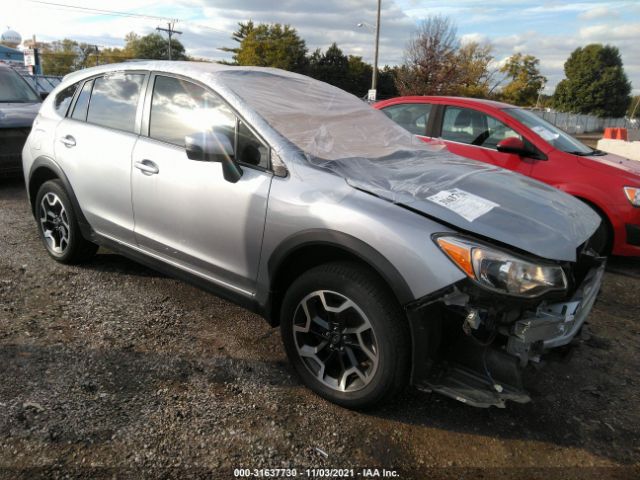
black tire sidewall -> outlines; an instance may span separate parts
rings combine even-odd
[[[295,369],[308,387],[322,397],[340,405],[350,408],[360,408],[370,406],[386,398],[404,379],[395,378],[399,370],[404,370],[398,363],[406,363],[410,349],[410,345],[404,331],[402,313],[395,301],[378,282],[370,281],[358,274],[354,278],[341,274],[339,268],[333,271],[329,268],[318,267],[304,274],[292,284],[285,296],[281,311],[281,331],[285,350]],[[368,318],[372,326],[378,346],[378,366],[373,378],[363,389],[353,392],[340,392],[325,385],[311,374],[298,354],[293,335],[294,314],[300,301],[310,293],[317,290],[330,290],[341,294],[355,302]]]

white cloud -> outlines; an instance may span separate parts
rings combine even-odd
[[[599,6],[588,10],[582,13],[577,16],[582,20],[591,20],[609,17],[618,17],[619,15],[617,11],[612,9],[607,6]]]
[[[461,0],[446,3],[420,0],[384,0],[381,26],[380,65],[402,63],[405,45],[418,20],[429,14],[450,15],[461,27],[463,42],[488,40],[494,44],[498,62],[516,52],[530,53],[541,59],[541,72],[549,78],[548,88],[552,90],[563,75],[563,64],[575,48],[594,42],[612,44],[620,49],[627,73],[636,88],[640,89],[640,2],[633,0],[588,1],[532,0]],[[366,61],[372,61],[374,36],[370,29],[356,27],[359,22],[375,24],[376,2],[372,0],[325,0],[318,2],[299,0],[211,0],[176,0],[169,4],[156,0],[84,0],[59,0],[59,2],[93,8],[114,10],[184,19],[175,26],[185,33],[179,37],[191,55],[213,59],[229,58],[218,48],[234,44],[230,37],[240,21],[272,22],[289,23],[296,28],[311,50],[328,47],[334,41],[348,54],[362,55]],[[2,27],[8,25],[29,39],[34,33],[42,40],[49,41],[66,37],[103,46],[123,46],[125,34],[131,31],[143,34],[152,32],[161,22],[157,20],[106,16],[20,1],[20,8],[4,9]],[[562,22],[571,17],[575,23],[571,27]]]

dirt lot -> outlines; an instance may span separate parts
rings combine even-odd
[[[163,276],[116,255],[101,251],[94,261],[82,267],[61,266],[49,259],[39,241],[21,183],[4,181],[0,188],[0,478],[195,478],[233,478],[233,468],[296,467],[301,474],[306,467],[382,467],[398,469],[402,478],[640,478],[640,322],[640,261],[615,260],[581,343],[568,361],[550,363],[529,378],[534,403],[509,405],[507,409],[475,409],[437,395],[408,391],[393,404],[365,413],[345,410],[321,400],[301,386],[286,361],[277,331],[246,311],[181,282]]]

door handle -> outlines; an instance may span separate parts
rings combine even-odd
[[[60,142],[66,146],[68,148],[74,147],[76,146],[76,142],[74,137],[70,135],[63,136],[65,137],[60,138]]]
[[[134,164],[135,167],[143,172],[143,174],[148,175],[158,174],[159,170],[158,166],[153,162],[149,160],[144,160],[140,161],[136,161]]]

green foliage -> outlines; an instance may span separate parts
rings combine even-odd
[[[487,43],[481,44],[477,42],[470,42],[462,45],[458,50],[456,62],[458,66],[458,77],[457,81],[458,85],[456,95],[467,97],[482,98],[488,98],[497,84],[494,80],[495,73],[495,69],[490,68],[494,58],[492,53],[493,49],[492,45]]]
[[[378,78],[377,95],[378,99],[385,99],[394,97],[400,95],[396,87],[396,77],[398,69],[398,66],[391,67],[387,65],[381,69],[379,69]]]
[[[145,36],[141,37],[131,32],[126,38],[126,44],[124,50],[127,55],[131,58],[142,59],[156,59],[161,60],[168,59],[168,53],[169,43],[168,39],[157,33],[152,33]],[[185,49],[181,42],[174,38],[171,39],[171,54],[172,60],[187,60],[188,58],[185,53]]]
[[[640,95],[636,96],[634,96],[631,100],[626,116],[629,118],[640,118]]]
[[[532,106],[536,104],[539,94],[547,80],[539,71],[539,59],[532,55],[524,55],[520,53],[511,56],[499,71],[505,73],[510,82],[503,87],[501,91],[501,99],[508,103],[523,106]]]
[[[559,83],[554,94],[554,104],[557,110],[583,114],[590,114],[605,117],[623,117],[627,111],[630,101],[631,85],[624,71],[621,57],[618,49],[614,46],[597,44],[592,44],[574,50],[564,65],[564,69],[566,78]]]
[[[220,62],[220,63],[232,65],[238,65],[237,56],[240,50],[240,46],[242,42],[247,36],[254,28],[254,24],[252,20],[245,22],[247,23],[241,22],[238,23],[238,29],[232,35],[232,40],[238,43],[238,47],[223,47],[219,49],[222,51],[229,52],[233,53],[233,59],[231,62],[225,61]]]
[[[307,51],[305,41],[299,37],[296,30],[288,25],[274,24],[260,24],[255,26],[250,22],[246,24],[240,24],[240,28],[233,36],[234,40],[239,41],[240,45],[234,55],[234,62],[239,65],[273,67],[296,72],[305,73],[308,62],[306,55]]]
[[[47,75],[57,75],[61,76],[70,73],[78,68],[78,57],[79,55],[78,42],[68,39],[62,39],[64,40],[51,42],[50,44],[44,44],[40,47],[40,51],[43,73]]]

